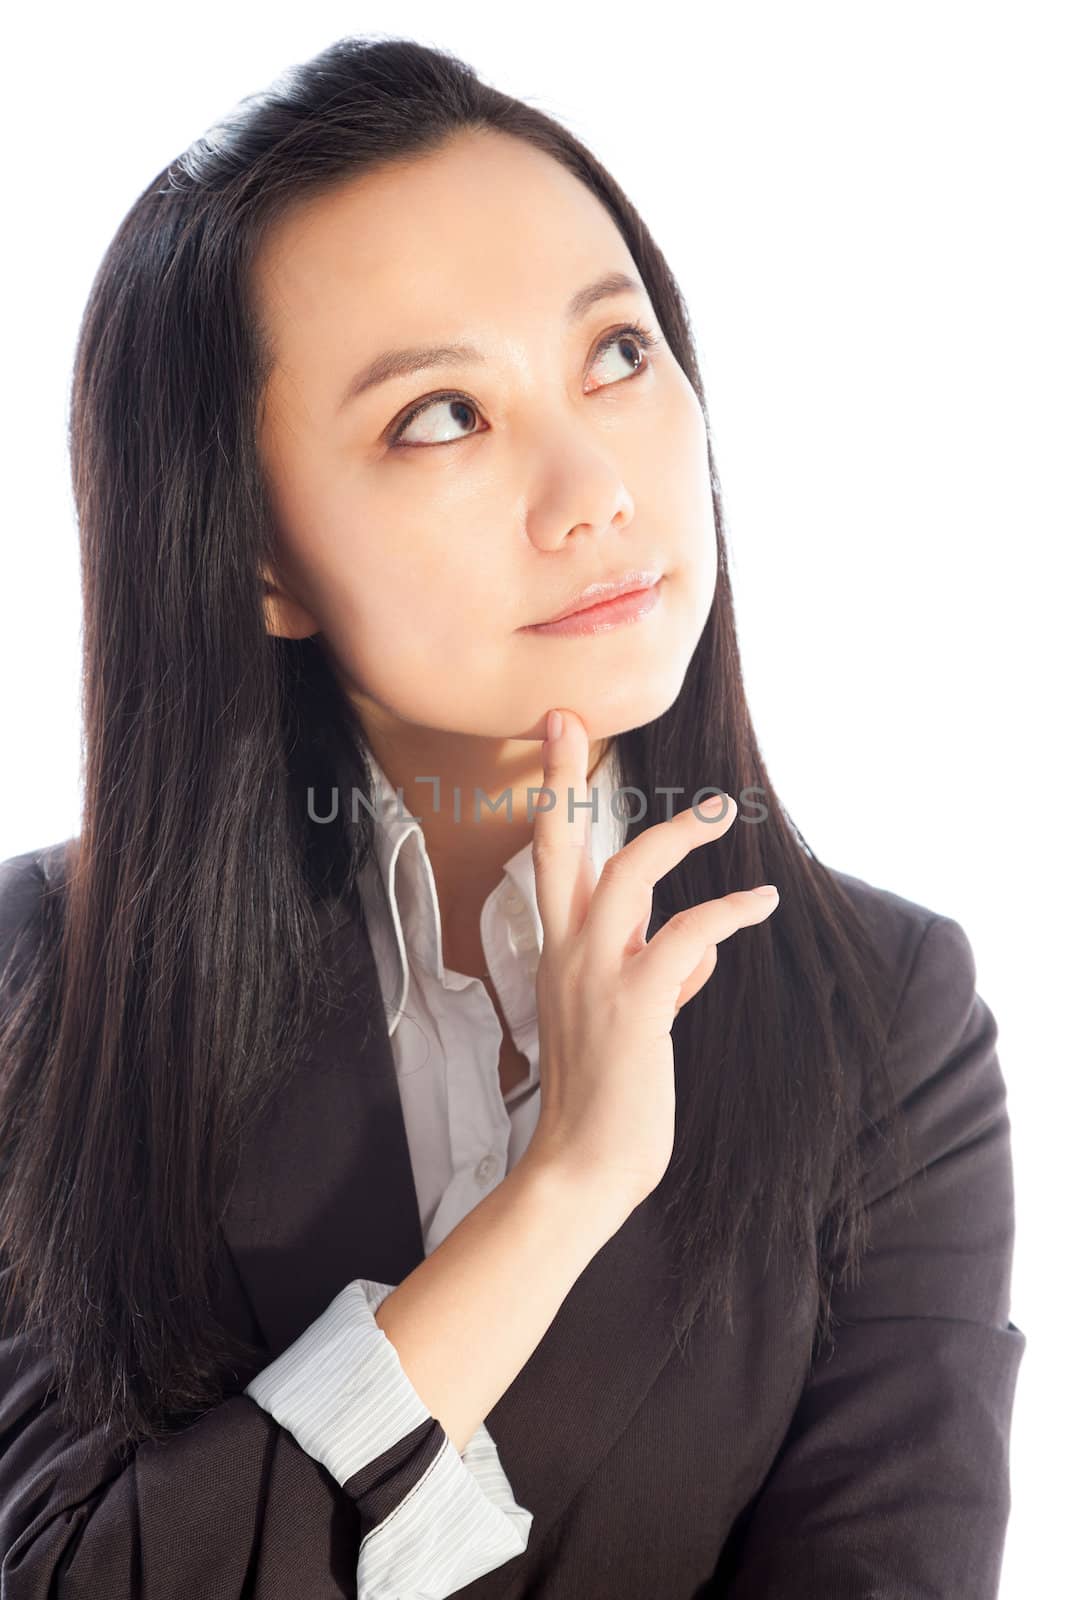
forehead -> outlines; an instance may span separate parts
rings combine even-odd
[[[393,330],[411,334],[419,321],[427,334],[456,332],[464,321],[482,328],[498,310],[512,320],[519,309],[557,321],[573,289],[607,267],[635,270],[628,249],[610,214],[595,195],[556,160],[519,139],[489,131],[466,130],[440,149],[340,184],[327,193],[294,203],[266,234],[252,269],[253,294],[278,351],[290,350],[302,337],[331,329],[338,337],[337,317],[360,324],[369,343]]]

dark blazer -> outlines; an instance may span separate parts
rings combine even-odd
[[[868,1150],[872,1244],[860,1284],[836,1296],[836,1348],[808,1374],[814,1303],[787,1312],[786,1284],[747,1262],[733,1337],[697,1330],[683,1358],[672,1337],[656,1190],[589,1263],[531,1358],[485,1420],[518,1502],[534,1514],[528,1550],[458,1591],[474,1600],[689,1600],[861,1600],[993,1600],[1009,1508],[1008,1431],[1025,1336],[1009,1319],[1013,1197],[1008,1118],[992,1013],[976,994],[973,952],[958,922],[840,873],[899,976],[887,1059],[908,1123],[916,1172],[912,1207],[895,1205]],[[356,1277],[397,1284],[424,1258],[416,1196],[379,989],[366,1045],[354,1002],[326,1016],[305,1070],[255,1130],[226,1213],[227,1271],[223,1302],[230,1326],[262,1348],[262,1361],[235,1376],[232,1395],[176,1436],[119,1458],[102,1432],[78,1441],[60,1428],[47,1395],[50,1369],[11,1327],[0,1331],[0,1600],[207,1600],[320,1600],[353,1595],[360,1536],[397,1505],[444,1437],[437,1419],[401,1443],[381,1471],[340,1484],[241,1389]],[[0,864],[0,965],[20,927],[31,929],[43,879],[63,848],[55,845]],[[358,985],[373,957],[355,922],[327,925],[323,951]]]

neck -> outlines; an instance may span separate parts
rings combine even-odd
[[[533,839],[535,818],[527,815],[527,790],[532,807],[544,779],[540,741],[467,736],[403,724],[381,725],[359,706],[369,747],[404,805],[420,821],[437,888],[444,934],[447,930],[458,946],[470,947],[472,922],[475,929],[485,898],[499,882],[506,862]],[[590,747],[589,774],[610,748],[610,740],[602,739]]]

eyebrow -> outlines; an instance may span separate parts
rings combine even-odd
[[[485,363],[485,356],[471,344],[455,343],[445,345],[417,346],[383,351],[357,372],[345,389],[338,406],[338,412],[369,389],[398,377],[461,361]],[[576,291],[565,309],[564,322],[575,323],[601,300],[631,292],[644,293],[644,285],[630,274],[613,270]]]

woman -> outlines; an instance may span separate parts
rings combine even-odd
[[[993,1017],[974,989],[974,955],[958,922],[819,863],[770,785],[745,703],[705,401],[679,289],[639,216],[591,153],[549,117],[481,83],[463,62],[408,41],[345,39],[239,108],[149,184],[119,228],[94,284],[77,349],[70,434],[84,569],[86,797],[81,835],[3,863],[0,1575],[3,1600],[67,1596],[688,1596],[995,1595],[1008,1504],[1007,1435],[1024,1334],[1007,1319],[1013,1228],[1009,1127]],[[574,621],[603,583],[631,593]]]

